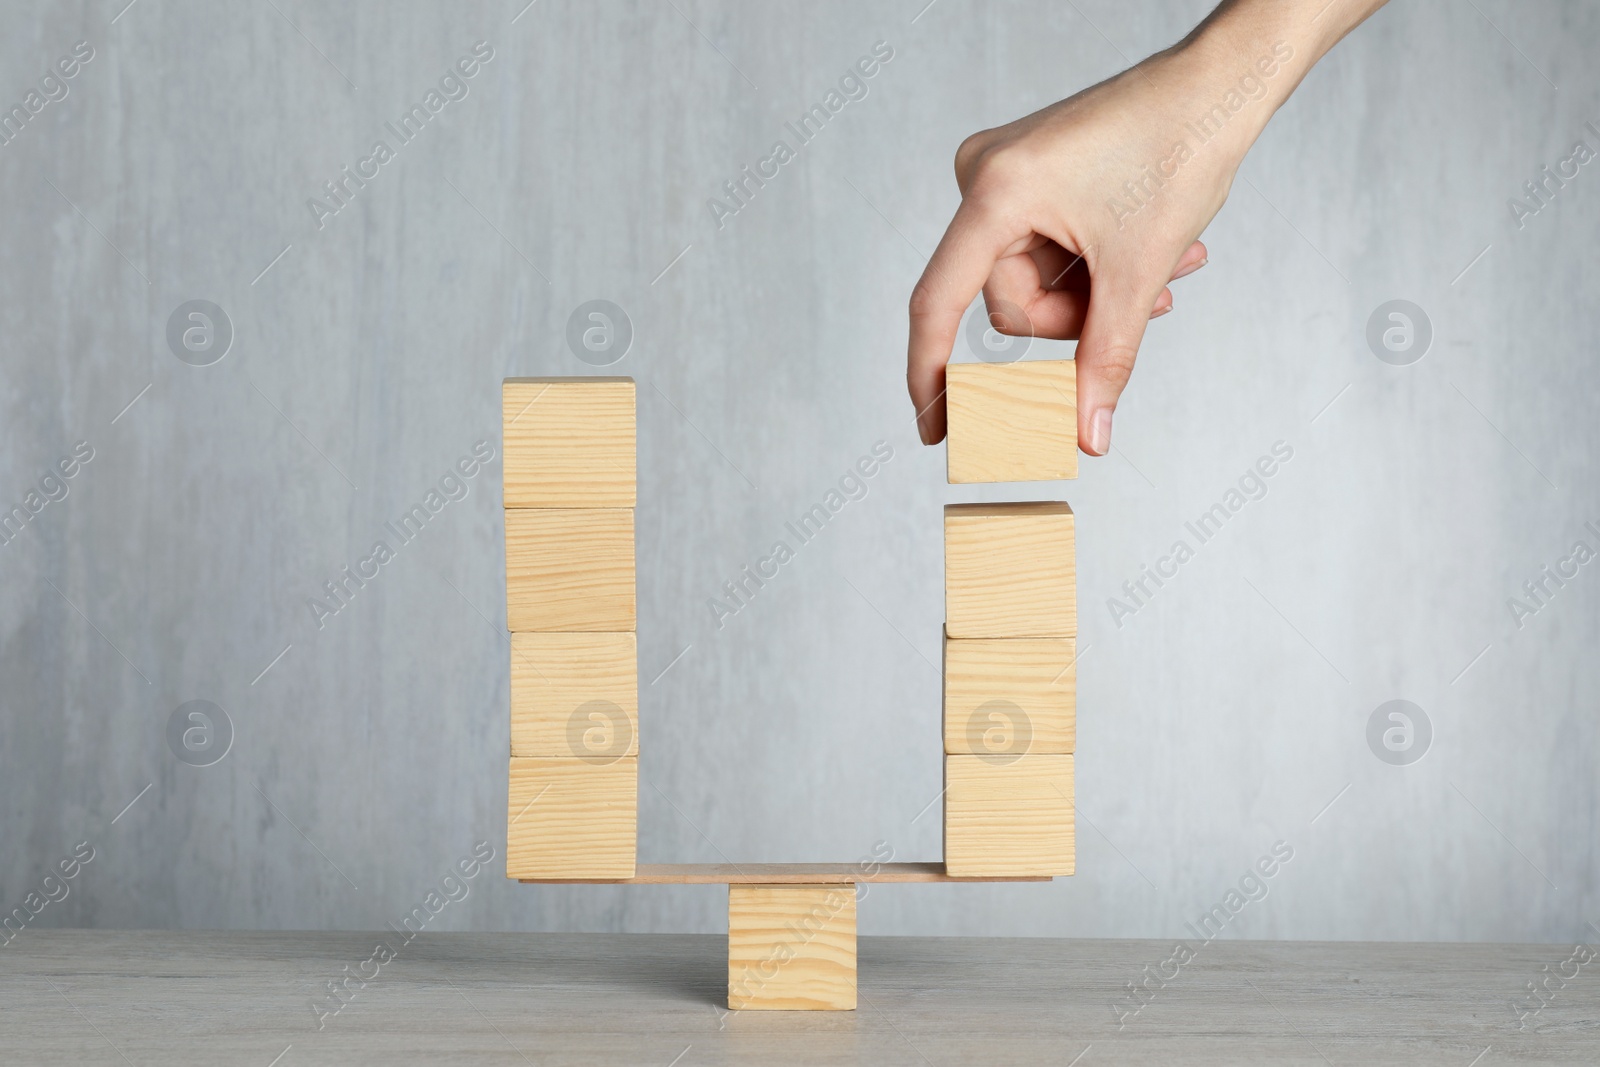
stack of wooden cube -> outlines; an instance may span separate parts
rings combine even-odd
[[[951,504],[945,508],[945,642],[944,646],[945,862],[950,876],[1011,877],[1074,873],[1074,793],[1076,610],[1074,515],[1064,501]],[[1075,364],[1071,361],[1033,361],[1007,364],[951,364],[947,369],[948,479],[952,484],[1067,479],[1078,475]]]
[[[636,390],[632,378],[513,378],[503,383],[504,489],[508,628],[511,632],[511,749],[506,872],[511,878],[597,880],[632,878],[636,859],[638,721],[634,509],[636,502]]]

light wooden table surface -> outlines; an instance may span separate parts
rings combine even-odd
[[[0,951],[0,1063],[301,1065],[345,1063],[694,1065],[736,1063],[967,1065],[1011,1064],[1428,1064],[1485,1067],[1509,1063],[1600,1064],[1600,960],[1583,969],[1519,1030],[1514,1007],[1529,982],[1568,958],[1573,946],[1533,946],[1224,942],[1208,944],[1119,1029],[1111,1004],[1128,1006],[1124,986],[1171,956],[1171,942],[894,938],[860,938],[860,1009],[842,1013],[725,1013],[726,943],[721,936],[424,933],[414,939],[319,1030],[312,998],[326,995],[325,984],[371,956],[377,935],[345,933],[118,932],[26,930]]]

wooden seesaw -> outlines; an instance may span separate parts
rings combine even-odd
[[[635,585],[636,391],[631,377],[511,378],[503,383],[504,483],[508,625],[511,632],[511,747],[506,861],[508,877],[529,883],[729,885],[729,1009],[851,1010],[856,1007],[856,883],[1040,881],[1074,873],[1074,806],[1076,607],[1074,515],[1066,503],[1029,502],[945,506],[944,765],[944,861],[803,864],[637,864],[638,695]],[[1077,471],[1075,369],[1071,361],[955,364],[947,368],[948,481],[966,483],[1076,478]]]

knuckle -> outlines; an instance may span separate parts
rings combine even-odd
[[[932,317],[938,310],[937,296],[931,285],[924,279],[918,281],[912,290],[908,305],[909,314],[912,319],[923,320]]]
[[[1125,341],[1115,341],[1099,346],[1093,360],[1094,370],[1101,378],[1114,384],[1119,388],[1127,382],[1131,375],[1137,358],[1137,346]]]
[[[1015,336],[1034,336],[1035,332],[1027,308],[997,295],[993,297],[985,293],[985,309],[987,320],[991,328],[1002,335]]]
[[[955,172],[958,184],[964,195],[976,190],[991,190],[1008,186],[1034,167],[1035,151],[1027,140],[1007,136],[996,130],[984,130],[967,137],[958,148],[955,157]]]
[[[986,147],[973,161],[973,186],[1006,186],[1020,179],[1032,170],[1034,163],[1034,152],[1026,142],[1011,140]]]
[[[957,149],[954,160],[954,166],[958,182],[964,183],[972,173],[974,165],[990,142],[990,131],[985,130],[973,134],[964,139]]]

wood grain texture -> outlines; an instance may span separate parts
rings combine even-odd
[[[945,849],[947,869],[953,874],[999,876],[1038,875],[1073,875],[1075,866],[1074,761],[1073,755],[1031,754],[1014,759],[974,755],[948,755],[945,761]]]
[[[1076,397],[1076,363],[1068,359],[1000,364],[984,363],[949,364],[946,369],[947,431],[947,478],[950,483],[1010,482],[1077,478],[1078,468],[1078,439]]]
[[[1173,955],[1173,940],[859,936],[860,1008],[853,1014],[724,1015],[728,977],[728,938],[718,934],[447,932],[428,926],[364,990],[348,989],[341,1012],[322,1020],[307,1005],[338,1005],[324,987],[397,938],[393,931],[28,930],[5,947],[4,1059],[19,1064],[253,1065],[291,1067],[306,1063],[459,1067],[668,1063],[692,1044],[676,1067],[724,1063],[892,1067],[1054,1065],[1160,1067],[1472,1065],[1513,1064],[1594,1067],[1600,1004],[1588,989],[1589,968],[1519,1030],[1511,999],[1570,954],[1572,944],[1289,942],[1224,937],[1189,943],[1200,959],[1136,1003],[1124,988]],[[884,911],[890,903],[870,895],[860,909]],[[483,920],[500,924],[538,921],[530,909],[515,919]],[[1125,1012],[1143,1003],[1120,1029],[1111,1005]]]
[[[505,509],[508,628],[513,631],[635,631],[636,625],[634,518],[632,509]]]
[[[627,879],[559,878],[522,879],[528,882],[557,882],[565,884],[785,884],[809,885],[830,884],[1033,881],[1049,881],[1049,875],[1015,877],[955,876],[948,873],[943,862],[850,863],[720,863],[638,864],[633,876]]]
[[[854,886],[730,885],[728,923],[728,1007],[732,1010],[853,1010],[856,1006],[856,895]]]
[[[508,508],[634,508],[636,501],[636,388],[633,379],[625,377],[507,378],[503,383],[503,470],[504,506]]]
[[[511,758],[505,874],[510,878],[566,878],[619,879],[631,877],[635,873],[637,806],[637,757],[624,757],[610,763],[597,763],[575,758]]]
[[[1020,502],[945,506],[945,575],[946,631],[950,638],[1076,637],[1075,519],[1069,505],[1058,502]]]
[[[956,640],[945,637],[943,667],[944,749],[947,754],[1070,753],[1075,750],[1076,642],[1074,638],[1013,638]]]
[[[637,636],[630,632],[520,632],[511,634],[511,755],[516,756],[572,756],[602,758],[638,754]]]

